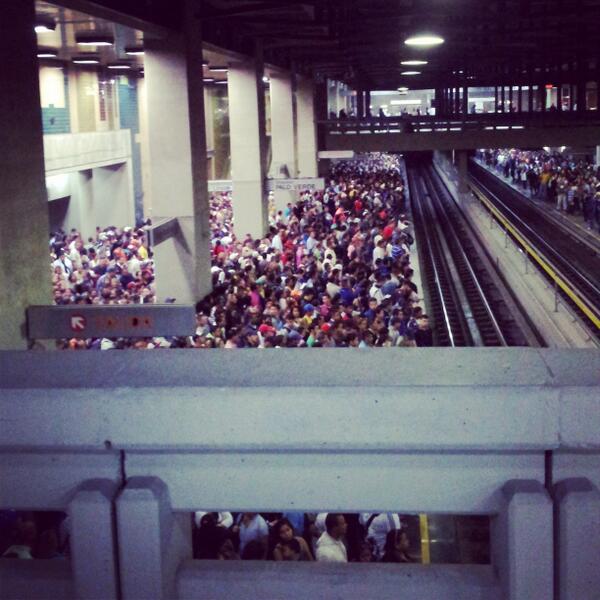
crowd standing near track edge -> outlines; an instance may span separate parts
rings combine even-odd
[[[357,160],[335,164],[324,192],[304,192],[298,202],[276,212],[271,207],[269,232],[263,239],[235,238],[230,192],[211,195],[212,263],[213,292],[197,304],[197,335],[187,338],[62,340],[59,347],[74,349],[152,348],[387,347],[432,346],[432,333],[414,278],[409,256],[414,239],[405,211],[405,183],[401,174],[401,157],[376,153]],[[119,304],[155,302],[154,275],[145,229],[107,227],[85,242],[77,231],[55,233],[51,239],[54,297],[56,304]]]
[[[525,151],[516,149],[478,150],[478,158],[488,166],[518,185],[533,198],[537,198],[547,202],[557,210],[570,214],[581,214],[588,229],[600,231],[600,168],[587,160],[575,161],[558,152],[536,151]]]

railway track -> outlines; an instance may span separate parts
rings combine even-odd
[[[543,341],[522,313],[522,309],[505,285],[452,196],[430,164],[409,164],[408,175],[416,233],[420,247],[420,254],[427,289],[428,309],[432,315],[437,346],[516,346],[543,345]]]
[[[547,215],[539,208],[526,200],[521,194],[475,163],[469,166],[471,186],[477,195],[486,199],[495,210],[491,210],[494,217],[507,230],[507,234],[527,253],[531,261],[554,287],[564,303],[584,322],[591,334],[600,340],[600,258],[594,248],[579,237],[575,237],[568,229]]]

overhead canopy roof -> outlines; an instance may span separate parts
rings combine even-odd
[[[245,0],[206,0],[198,3],[198,13],[202,18],[204,38],[212,44],[245,53],[252,52],[256,41],[263,44],[266,60],[271,63],[345,81],[354,86],[375,89],[393,89],[402,85],[422,88],[466,84],[471,86],[525,80],[532,74],[537,78],[550,80],[572,68],[596,69],[600,51],[600,0]],[[182,0],[97,0],[68,0],[60,3],[82,9],[89,4],[127,13],[133,18],[170,28],[178,28],[181,22]],[[403,44],[406,37],[423,32],[439,34],[446,42],[437,48],[415,49]],[[418,76],[402,76],[401,60],[427,59],[428,65],[409,68],[423,72]]]

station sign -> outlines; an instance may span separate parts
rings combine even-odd
[[[267,182],[267,189],[270,191],[293,191],[297,192],[308,191],[323,191],[325,188],[325,182],[324,178],[298,178],[294,179],[269,179]]]
[[[43,305],[30,306],[27,310],[28,339],[97,338],[185,336],[194,335],[196,328],[196,314],[194,305],[150,304],[148,305],[112,305],[108,306],[84,305],[59,306]]]

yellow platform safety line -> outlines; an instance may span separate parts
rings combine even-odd
[[[430,564],[430,545],[429,534],[428,519],[426,514],[419,514],[420,533],[421,541],[421,560],[422,564]]]
[[[569,297],[599,330],[600,328],[600,319],[596,313],[590,309],[588,305],[572,290],[568,283],[563,280],[546,261],[541,258],[528,242],[510,223],[494,205],[486,198],[478,187],[471,183],[470,186],[473,191],[480,200],[488,209],[520,243],[526,251],[544,270]]]

